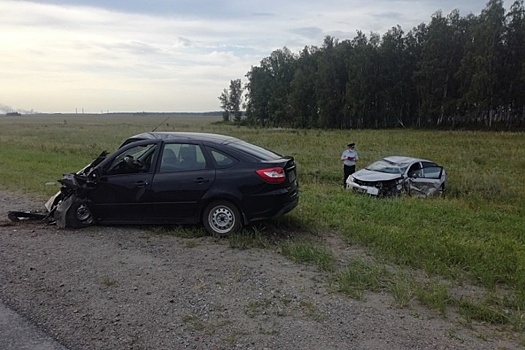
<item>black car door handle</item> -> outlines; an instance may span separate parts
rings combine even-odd
[[[193,181],[196,183],[206,183],[210,181],[209,179],[205,179],[205,178],[200,177],[195,180]]]
[[[146,181],[139,181],[135,183],[135,186],[138,188],[146,187],[148,184],[148,182]]]

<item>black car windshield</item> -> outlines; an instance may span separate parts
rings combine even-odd
[[[259,146],[243,141],[236,141],[227,145],[262,160],[272,160],[281,159],[282,156],[276,153]]]
[[[387,161],[383,159],[383,160],[378,161],[373,163],[367,167],[366,168],[367,170],[380,172],[392,174],[403,174],[406,169],[408,165],[409,164],[400,164],[392,162]]]

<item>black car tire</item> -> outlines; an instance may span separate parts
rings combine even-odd
[[[202,220],[205,228],[208,232],[214,236],[223,237],[239,230],[242,225],[240,212],[234,204],[228,201],[216,201],[209,204],[204,211]]]
[[[441,197],[445,197],[446,190],[445,188],[445,184],[442,184],[438,190],[438,196]]]
[[[90,226],[94,224],[94,220],[86,201],[80,199],[76,199],[68,210],[66,216],[66,225],[72,228],[82,228]]]

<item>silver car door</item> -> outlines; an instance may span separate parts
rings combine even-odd
[[[409,179],[410,183],[410,194],[414,195],[423,196],[432,196],[436,194],[439,190],[442,183],[442,176],[443,168],[435,164],[423,164],[423,168],[419,170]]]

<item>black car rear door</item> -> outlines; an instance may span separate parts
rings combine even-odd
[[[153,216],[155,220],[167,222],[171,221],[184,222],[193,222],[199,219],[196,215],[200,202],[215,181],[215,170],[205,154],[205,149],[198,143],[180,142],[164,143],[162,150],[162,154],[148,194]]]

